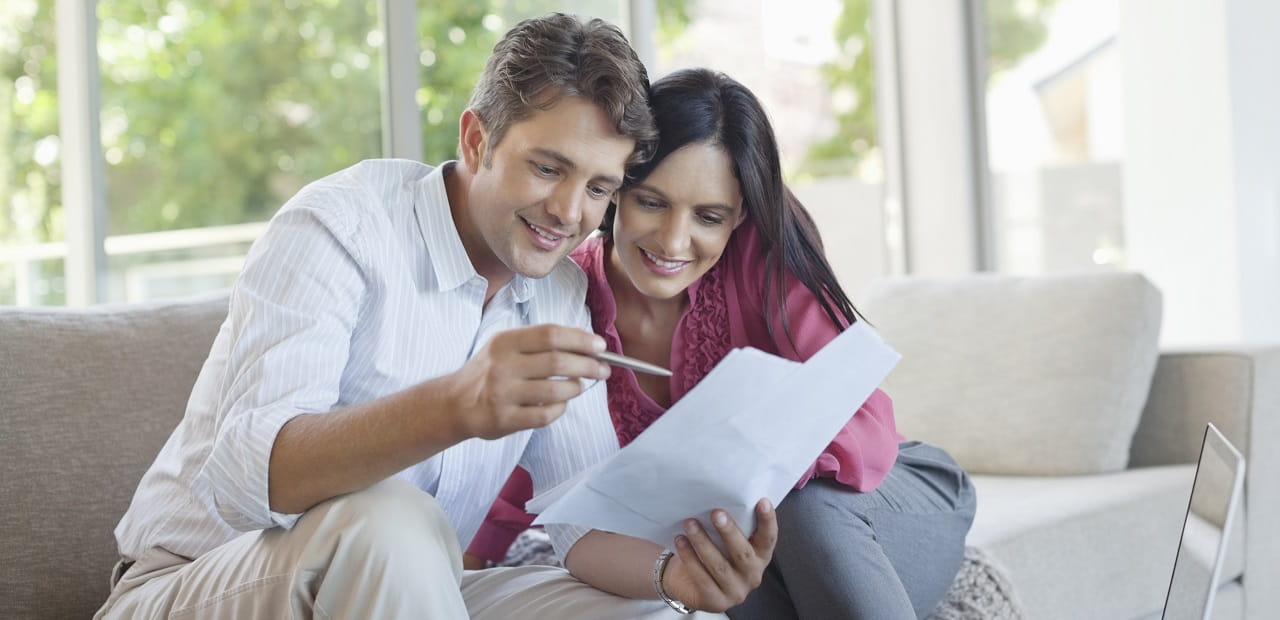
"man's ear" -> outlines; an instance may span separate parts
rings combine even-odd
[[[462,113],[459,124],[460,130],[459,147],[462,163],[470,173],[475,173],[483,163],[486,150],[488,146],[487,133],[479,116],[473,109],[468,108]]]

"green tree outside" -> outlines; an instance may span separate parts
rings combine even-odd
[[[877,122],[874,103],[874,46],[870,15],[870,0],[843,0],[842,12],[833,29],[838,56],[820,69],[830,91],[853,105],[835,112],[836,131],[832,136],[812,146],[798,174],[812,176],[847,175],[872,152],[877,143]],[[988,76],[1017,64],[1018,59],[1039,48],[1047,36],[1046,20],[1057,0],[984,0]]]
[[[110,235],[191,228],[265,220],[305,183],[380,153],[381,101],[379,75],[384,43],[374,0],[284,0],[276,3],[247,0],[138,0],[97,3],[102,109],[100,116]],[[0,245],[5,248],[63,239],[54,12],[55,0],[6,0],[0,7]],[[456,121],[495,41],[520,18],[564,6],[549,0],[434,0],[418,8],[421,73],[417,101],[423,111],[423,161],[437,162],[456,156]],[[845,173],[870,152],[876,143],[869,0],[844,0],[843,12],[833,31],[841,55],[822,69],[832,92],[851,91],[853,106],[836,112],[837,133],[812,147],[801,173]],[[991,68],[1000,69],[1036,47],[1045,39],[1044,15],[1056,0],[987,0]],[[690,21],[692,1],[658,0],[659,42],[674,40]],[[565,10],[621,22],[623,5],[616,0],[580,0]],[[0,303],[9,303],[15,274],[0,264]],[[38,277],[58,279],[62,261],[44,261]]]

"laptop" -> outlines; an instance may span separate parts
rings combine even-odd
[[[1187,511],[1162,616],[1163,620],[1207,620],[1211,619],[1214,600],[1227,554],[1228,540],[1237,511],[1243,486],[1245,462],[1242,456],[1213,424],[1207,424]]]

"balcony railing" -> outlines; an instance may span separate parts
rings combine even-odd
[[[267,224],[263,221],[243,224],[112,236],[105,237],[104,248],[108,261],[110,301],[131,302],[186,293],[228,285],[239,272],[248,246],[262,234]],[[48,277],[40,275],[39,264],[48,261],[65,261],[68,251],[65,241],[0,247],[0,267],[12,268],[12,302],[18,306],[37,305],[47,295]],[[0,297],[7,297],[6,291],[0,291]]]

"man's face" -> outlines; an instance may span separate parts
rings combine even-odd
[[[468,192],[466,213],[458,214],[459,234],[477,272],[491,281],[508,279],[514,272],[530,277],[543,277],[598,226],[609,203],[621,185],[625,163],[634,148],[634,140],[616,132],[599,106],[579,97],[564,97],[550,109],[537,111],[533,116],[509,126],[495,149],[481,123],[464,115],[462,131],[463,164],[473,176]]]

